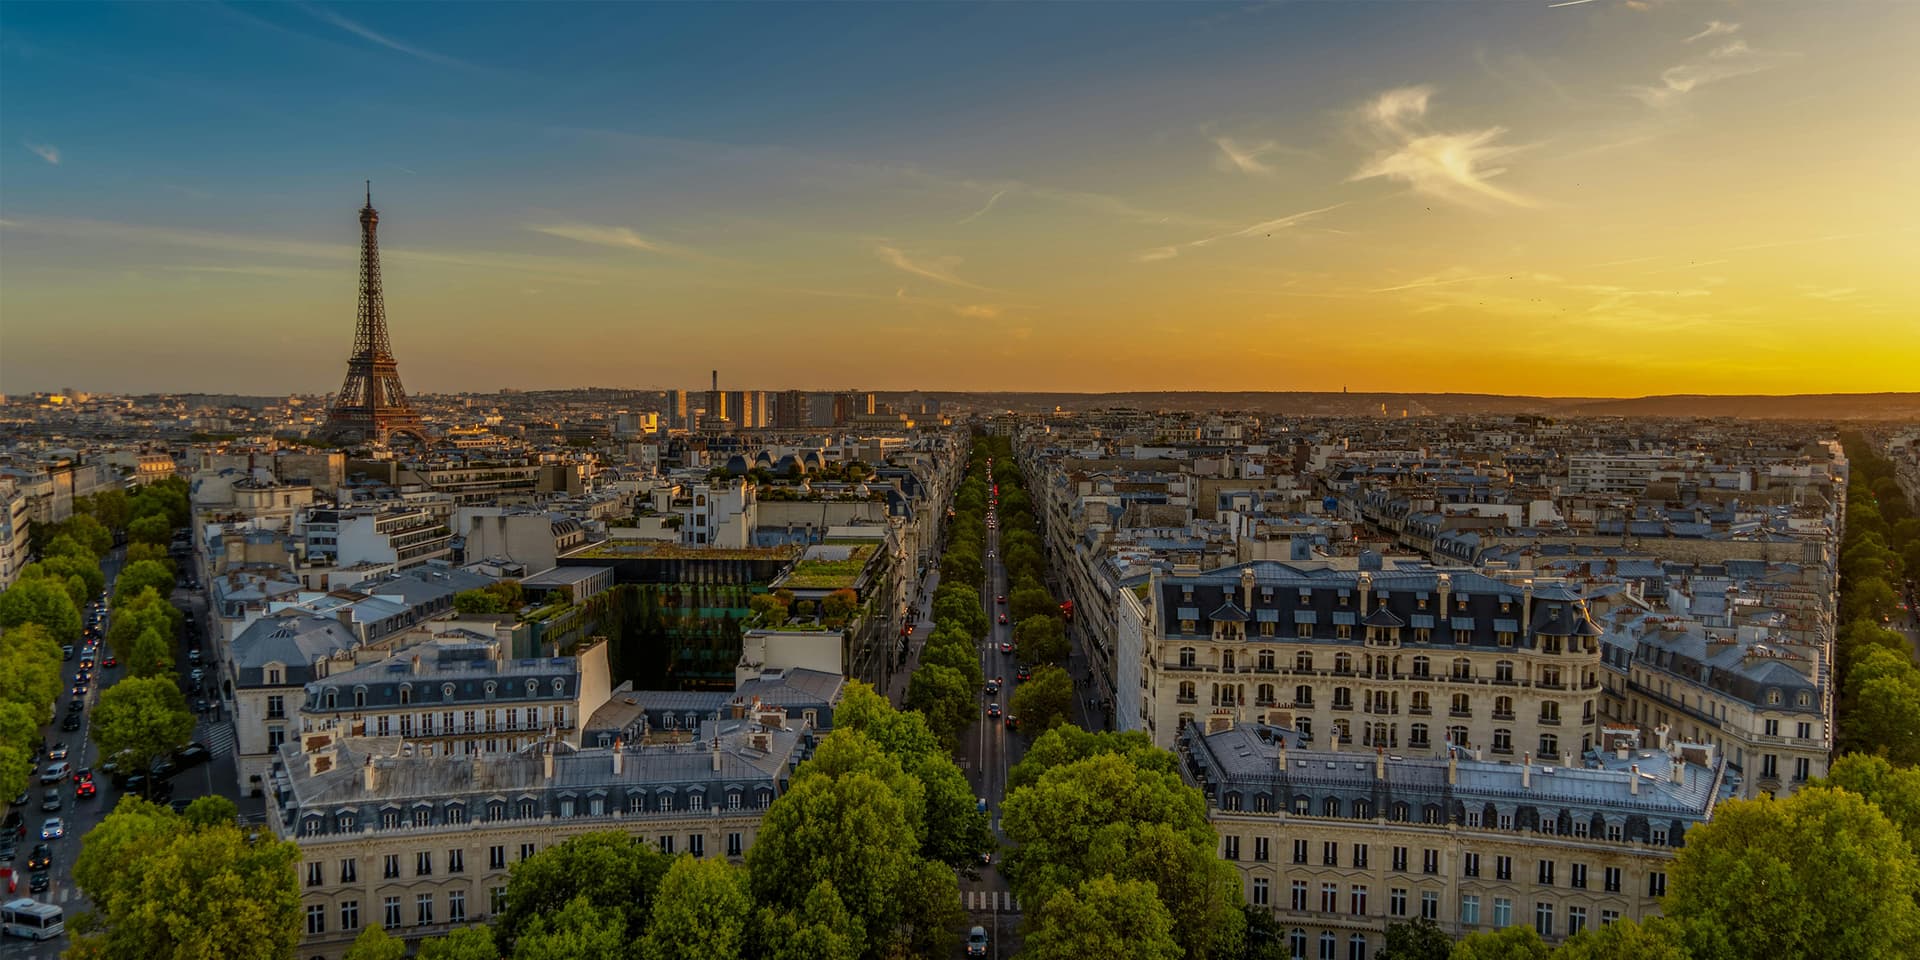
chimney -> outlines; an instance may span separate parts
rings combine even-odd
[[[1669,742],[1670,726],[1666,724],[1661,724],[1655,728],[1658,746],[1660,750],[1665,751],[1669,748]]]
[[[1274,739],[1277,746],[1277,755],[1276,766],[1278,774],[1285,775],[1287,771],[1287,745],[1284,733]]]
[[[1336,725],[1330,726],[1329,745],[1330,752],[1338,753],[1342,737],[1340,728]]]
[[[712,742],[711,761],[711,770],[716,773],[720,772],[721,766],[721,757],[720,740],[717,735]]]
[[[612,750],[612,770],[615,777],[623,775],[624,767],[624,746],[621,740],[616,737]]]
[[[365,790],[372,792],[377,791],[379,780],[373,757],[368,755],[363,766],[363,785]]]
[[[542,754],[543,764],[543,777],[548,780],[553,779],[555,762],[552,744],[543,744]]]
[[[411,657],[411,669],[413,674],[418,675],[424,672],[423,667],[422,659],[417,653]]]
[[[1671,781],[1677,785],[1685,785],[1685,762],[1684,757],[1677,755],[1671,758]]]
[[[1386,769],[1386,758],[1383,747],[1376,745],[1376,762],[1375,767],[1376,779],[1382,781],[1386,779],[1385,775]]]
[[[1530,789],[1531,785],[1531,753],[1523,753],[1522,772],[1521,782],[1523,789]]]
[[[1369,612],[1372,582],[1372,578],[1369,572],[1363,571],[1358,574],[1358,588],[1360,602],[1359,617],[1364,619]]]
[[[1458,763],[1457,752],[1450,749],[1448,752],[1448,761],[1447,778],[1449,785],[1457,785],[1458,781]]]
[[[1639,793],[1639,767],[1637,763],[1630,766],[1630,793],[1636,797]]]
[[[1451,575],[1442,572],[1437,577],[1438,608],[1436,612],[1437,621],[1444,622],[1451,616],[1449,604],[1451,591]]]
[[[1256,576],[1251,566],[1243,568],[1240,579],[1242,598],[1241,606],[1245,610],[1250,611],[1254,608],[1252,599]]]
[[[1531,608],[1533,600],[1533,589],[1532,580],[1527,580],[1523,588],[1523,609],[1520,623],[1522,643],[1531,632]]]
[[[1629,759],[1630,753],[1629,743],[1624,738],[1616,741],[1616,758],[1623,761]]]

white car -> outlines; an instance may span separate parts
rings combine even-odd
[[[65,833],[64,823],[59,817],[45,819],[40,832],[41,840],[50,840],[62,838]]]
[[[40,782],[45,784],[62,782],[70,772],[70,764],[64,761],[47,764],[40,776]]]

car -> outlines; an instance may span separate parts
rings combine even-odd
[[[62,650],[63,660],[73,660],[75,656],[75,648],[70,644],[62,645]]]
[[[118,666],[118,662],[116,657],[109,655],[102,663],[103,668],[114,668]]]
[[[1002,605],[1006,603],[1006,595],[998,595],[996,598],[996,603]]]
[[[75,800],[92,798],[96,795],[97,789],[94,783],[90,780],[77,783],[75,787]]]
[[[60,726],[61,732],[78,732],[82,726],[81,715],[78,713],[69,713],[63,719]]]
[[[1013,651],[1013,644],[1009,641],[1002,641],[1000,645],[1000,652],[1003,654],[1011,654]]]
[[[197,742],[191,742],[173,753],[173,761],[182,769],[211,761],[211,752],[204,744]]]
[[[69,764],[63,761],[48,764],[42,771],[40,781],[44,784],[61,782],[67,777],[71,769]]]
[[[153,778],[162,780],[170,778],[179,772],[181,766],[170,758],[163,757],[155,761],[150,768],[150,773]]]
[[[57,789],[49,789],[44,792],[43,798],[40,808],[42,812],[58,812],[62,807],[62,799]]]
[[[17,858],[17,847],[12,834],[8,833],[5,837],[0,837],[0,863],[11,863]]]
[[[83,671],[88,670],[95,666],[95,662],[92,657],[90,650],[89,653],[80,660],[79,666]]]
[[[75,783],[86,782],[91,782],[93,779],[93,771],[89,768],[79,768],[73,772],[72,779]]]
[[[1001,716],[1001,706],[996,702],[991,702],[987,708],[987,715],[993,718],[997,718]],[[57,800],[57,795],[55,799]]]
[[[40,833],[41,840],[52,840],[64,837],[65,833],[65,824],[60,818],[55,817],[44,820]]]
[[[199,684],[204,680],[205,674],[203,669],[196,667],[189,672],[190,680],[195,684]]]
[[[27,866],[29,870],[48,868],[51,862],[51,849],[47,843],[39,843],[34,846],[27,859]]]
[[[1009,730],[1017,730],[1019,727],[1019,721],[1016,715],[1008,714],[1005,718],[1005,727]]]
[[[2,822],[0,820],[0,834],[10,834],[22,826],[24,818],[19,810],[10,809]]]
[[[26,804],[30,798],[30,789],[22,789],[22,791],[10,801],[11,805],[18,806]]]
[[[48,871],[42,870],[31,873],[29,884],[29,892],[38,893],[46,891],[50,885],[50,875]]]
[[[986,556],[990,559],[994,558],[996,555],[994,550],[989,549]]]
[[[76,683],[69,691],[70,695],[76,697],[82,697],[87,693],[88,689],[87,685],[83,683]]]
[[[118,778],[123,777],[122,770],[126,765],[129,755],[125,750],[108,758],[101,764],[100,771]]]
[[[982,851],[979,856],[981,865],[991,865],[992,861],[992,851]]]
[[[75,679],[76,685],[81,684],[90,684],[92,678],[92,674],[90,670],[81,670],[76,674]]]
[[[68,701],[67,711],[70,713],[77,713],[82,711],[85,705],[83,699],[75,698]]]
[[[996,694],[1000,692],[1002,684],[998,677],[986,682],[985,689],[988,694]]]
[[[1027,680],[1031,679],[1032,675],[1031,667],[1023,664],[1018,669],[1016,675],[1017,680]]]
[[[989,941],[984,927],[974,926],[969,933],[966,942],[966,955],[970,957],[984,957],[988,955],[989,949]]]
[[[998,623],[1004,625],[1009,622],[1007,613],[1001,613],[998,618]]]
[[[189,651],[189,659],[191,664],[199,665],[202,659],[202,651],[197,647]]]

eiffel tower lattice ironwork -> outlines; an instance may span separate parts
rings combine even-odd
[[[333,439],[382,443],[400,435],[424,444],[428,441],[419,416],[410,404],[400,379],[389,339],[384,308],[376,232],[379,216],[371,204],[369,181],[366,205],[359,212],[361,235],[358,312],[354,347],[343,386],[330,408],[325,433]]]

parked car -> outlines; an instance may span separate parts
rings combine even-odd
[[[988,954],[989,946],[988,938],[984,927],[974,926],[969,933],[966,942],[966,955],[972,957],[983,957]]]
[[[181,768],[179,764],[170,758],[164,757],[155,761],[150,768],[150,773],[153,778],[161,780],[168,779],[178,773]]]
[[[209,762],[211,758],[210,750],[203,744],[198,742],[191,742],[174,752],[172,759],[179,768],[183,769],[203,763]]]
[[[203,681],[205,676],[204,670],[198,667],[196,667],[191,670],[189,675],[192,682],[197,685]]]
[[[1005,727],[1009,730],[1018,730],[1019,726],[1019,721],[1017,716],[1009,713],[1005,718]]]
[[[73,660],[75,656],[75,648],[70,644],[62,645],[63,660]]]
[[[64,780],[70,771],[70,767],[68,763],[61,761],[50,764],[43,769],[39,781],[44,784],[58,783]]]

